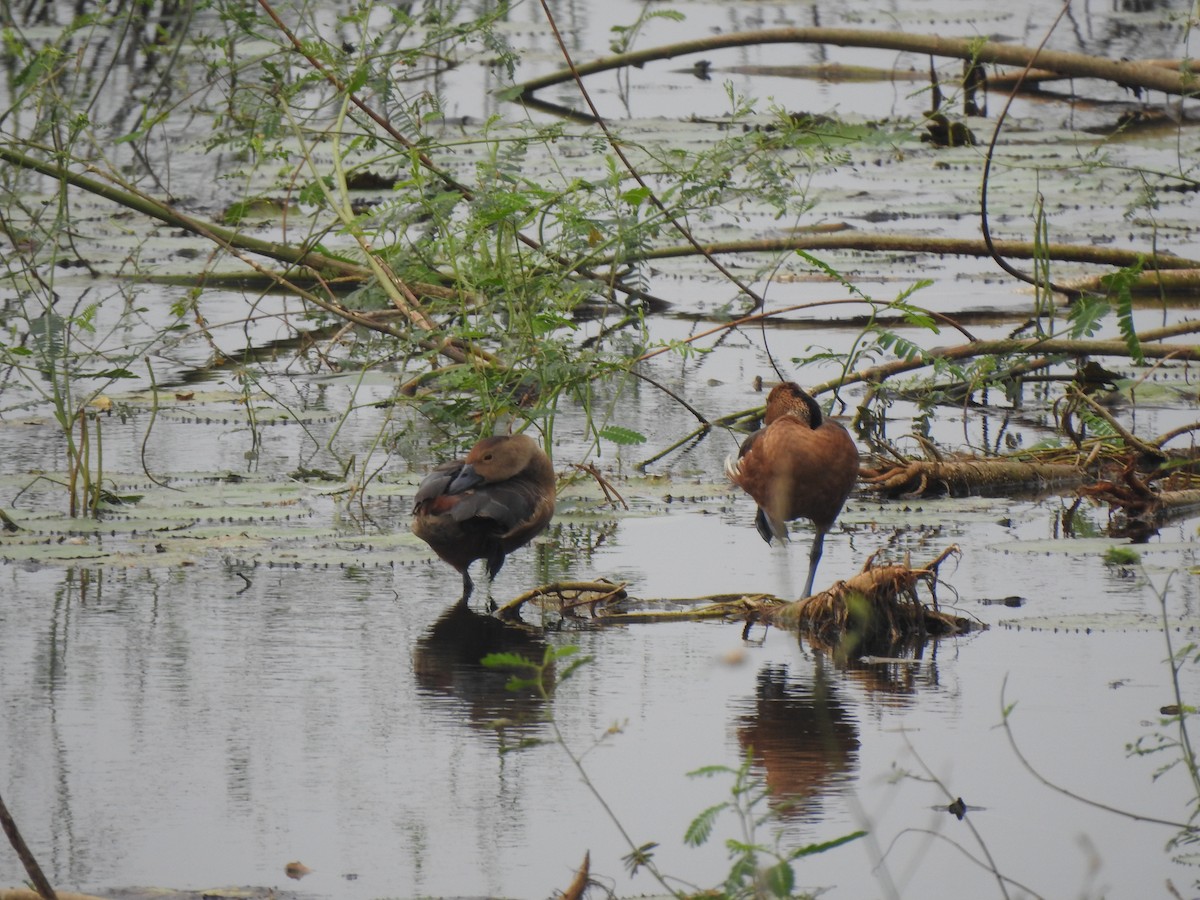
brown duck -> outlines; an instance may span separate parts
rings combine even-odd
[[[556,478],[551,462],[534,440],[525,435],[488,437],[475,445],[465,459],[444,463],[436,467],[419,485],[414,502],[412,531],[432,548],[439,557],[463,574],[463,592],[460,602],[466,604],[474,586],[467,569],[474,560],[485,559],[488,576],[493,578],[500,570],[507,555],[528,543],[546,527],[554,513]]]
[[[856,481],[859,467],[859,454],[853,439],[841,424],[823,418],[818,402],[793,382],[778,383],[768,395],[763,427],[749,436],[741,445],[738,457],[727,462],[726,471],[731,480],[749,494],[759,505],[755,521],[758,532],[769,545],[773,538],[788,539],[787,521],[808,517],[817,529],[810,553],[809,569],[803,597],[810,596],[826,533],[830,530]]]

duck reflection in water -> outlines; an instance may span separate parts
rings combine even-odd
[[[842,425],[824,417],[815,399],[791,381],[774,386],[767,397],[763,427],[745,439],[736,457],[726,463],[726,475],[754,499],[758,506],[755,521],[758,532],[769,545],[774,538],[788,540],[787,522],[799,518],[810,518],[816,530],[810,553],[809,569],[802,597],[810,597],[825,538],[858,478],[859,454],[853,439]]]
[[[817,664],[814,669],[812,685],[790,676],[786,665],[767,665],[759,672],[752,710],[738,719],[737,734],[739,744],[751,753],[754,764],[763,770],[768,788],[780,812],[787,817],[807,820],[820,818],[814,807],[818,798],[837,792],[858,766],[859,736],[854,719],[829,682],[824,666]]]
[[[416,644],[412,655],[416,683],[439,711],[449,707],[444,698],[450,698],[473,726],[499,734],[504,727],[522,731],[539,728],[542,722],[543,700],[534,690],[509,691],[507,685],[512,673],[508,670],[487,668],[480,663],[483,658],[492,653],[513,653],[539,662],[544,658],[546,643],[528,627],[508,625],[492,616],[474,612],[465,604],[457,603],[444,612]]]
[[[487,437],[476,444],[464,459],[439,464],[419,485],[414,501],[412,531],[432,548],[439,557],[461,573],[464,587],[460,603],[466,605],[474,587],[468,568],[475,560],[485,559],[488,578],[495,578],[508,554],[525,545],[545,529],[554,514],[556,480],[552,462],[533,439],[525,435]]]

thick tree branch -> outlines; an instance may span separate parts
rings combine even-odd
[[[983,239],[950,238],[904,235],[872,234],[848,230],[834,233],[810,234],[705,244],[703,249],[711,254],[828,250],[852,250],[874,252],[894,252],[990,257],[991,253]],[[1125,267],[1144,262],[1148,268],[1189,270],[1200,268],[1200,261],[1166,254],[1083,245],[1056,243],[1038,246],[1030,241],[996,241],[994,246],[1007,256],[1019,258],[1047,258],[1055,260]],[[691,255],[695,252],[690,246],[677,245],[647,250],[639,255],[641,260],[676,258]],[[612,264],[612,260],[600,260],[599,264]]]
[[[1189,68],[1172,70],[1155,62],[1128,62],[1061,51],[1043,50],[986,40],[942,37],[899,32],[835,28],[782,28],[723,34],[600,58],[574,67],[579,77],[623,67],[641,67],[649,62],[728,48],[764,44],[829,44],[838,46],[871,48],[963,59],[979,63],[1026,67],[1035,57],[1038,70],[1053,72],[1065,77],[1101,79],[1130,89],[1154,90],[1173,95],[1194,96],[1200,92],[1200,83]],[[523,100],[544,88],[564,83],[577,76],[569,70],[559,70],[515,86]]]
[[[810,393],[815,395],[857,382],[877,383],[893,376],[925,367],[937,360],[961,360],[990,355],[1009,355],[1034,353],[1068,356],[1103,356],[1128,357],[1128,345],[1122,340],[1076,340],[1064,338],[1034,339],[987,340],[923,351],[910,358],[896,360],[859,370],[812,387]],[[1165,335],[1157,333],[1167,331],[1177,334],[1200,332],[1200,320],[1189,320],[1164,329],[1159,329],[1139,335],[1142,352],[1146,358],[1200,361],[1200,345],[1166,344],[1160,342]]]

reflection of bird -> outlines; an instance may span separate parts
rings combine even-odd
[[[842,425],[824,418],[816,401],[793,382],[778,383],[768,395],[763,427],[749,436],[741,446],[738,458],[727,461],[726,470],[730,478],[757,502],[756,528],[769,545],[775,537],[787,540],[787,521],[801,517],[811,519],[816,529],[803,596],[809,597],[822,552],[824,537],[833,524],[858,477],[859,455],[854,441]]]
[[[752,756],[754,763],[762,769],[769,789],[789,818],[816,820],[819,816],[815,807],[820,799],[835,793],[852,781],[851,775],[858,766],[860,745],[859,730],[854,717],[823,666],[818,664],[813,671],[811,680],[791,677],[786,665],[766,665],[758,672],[755,698],[738,704],[744,713],[736,719],[738,741]]]
[[[474,587],[467,568],[477,559],[484,559],[489,577],[494,577],[500,570],[507,555],[530,541],[548,525],[555,508],[555,472],[549,459],[533,439],[525,435],[488,437],[475,445],[465,459],[440,464],[420,483],[414,502],[412,530],[446,562],[463,574],[463,592],[460,603],[466,603]]]
[[[537,730],[544,726],[543,710],[544,700],[532,689],[510,690],[508,686],[512,670],[487,668],[480,663],[485,656],[498,653],[514,654],[538,662],[544,658],[546,645],[539,635],[527,628],[508,625],[494,617],[475,612],[464,604],[456,603],[446,610],[413,647],[413,667],[415,679],[431,709],[460,711],[472,726],[500,737],[499,726],[516,729],[518,733]]]

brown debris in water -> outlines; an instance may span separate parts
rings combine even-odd
[[[560,895],[560,900],[581,900],[590,884],[590,851],[586,851],[581,865],[571,883]]]
[[[1200,507],[1200,488],[1191,486],[1156,490],[1136,473],[1131,462],[1116,478],[1081,487],[1078,492],[1083,496],[1110,504],[1113,509],[1123,514],[1129,521],[1152,525],[1159,523],[1174,514],[1185,513]],[[1175,484],[1194,485],[1197,479],[1181,475]]]
[[[857,655],[878,653],[889,654],[896,646],[928,637],[962,634],[985,626],[976,621],[944,612],[938,608],[936,589],[939,565],[948,558],[961,552],[957,546],[952,545],[922,569],[898,564],[876,564],[872,556],[860,573],[817,594],[772,610],[764,610],[758,617],[760,621],[799,632],[822,645],[852,650]],[[921,584],[929,589],[931,604],[924,604],[916,591]]]
[[[623,624],[718,618],[750,624],[762,623],[800,632],[815,645],[867,654],[895,655],[896,648],[921,642],[930,637],[962,634],[987,627],[977,621],[939,610],[936,594],[939,566],[948,558],[961,552],[957,546],[951,546],[921,569],[899,564],[876,564],[872,556],[860,573],[808,598],[792,602],[764,593],[738,593],[689,598],[640,600],[629,596],[624,585],[601,580],[594,582],[562,582],[539,587],[515,598],[495,613],[504,620],[521,621],[521,608],[530,602],[542,610],[590,624]],[[923,603],[917,593],[922,585],[929,591],[930,603]]]
[[[295,880],[299,880],[312,873],[312,869],[299,861],[295,860],[287,863],[285,867],[285,873],[288,878]]]

